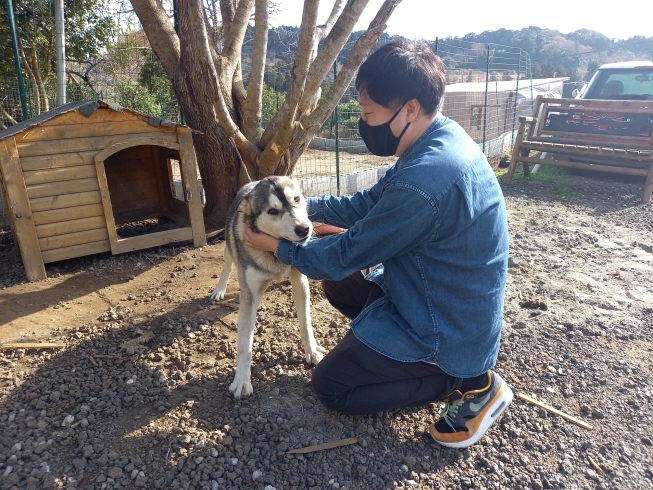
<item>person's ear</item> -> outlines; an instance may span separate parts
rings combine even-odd
[[[420,113],[421,105],[417,99],[411,99],[405,104],[407,109],[406,116],[406,122],[413,122],[417,117]]]

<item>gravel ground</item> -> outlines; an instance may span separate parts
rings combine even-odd
[[[304,363],[288,281],[272,285],[259,311],[253,358],[253,396],[235,401],[227,390],[233,374],[238,303],[237,284],[233,280],[223,303],[211,304],[207,298],[217,281],[224,244],[218,241],[200,250],[165,248],[117,256],[102,255],[48,265],[49,282],[27,284],[6,232],[0,235],[0,341],[59,341],[67,344],[63,350],[0,350],[0,489],[76,488],[81,489],[371,489],[400,488],[439,489],[495,488],[638,489],[653,488],[652,423],[653,206],[640,204],[641,183],[574,176],[567,182],[519,182],[505,189],[512,238],[503,340],[497,369],[518,393],[525,393],[592,425],[590,431],[518,399],[479,443],[465,450],[446,449],[432,442],[425,431],[440,411],[436,405],[363,417],[344,416],[325,410],[314,398],[309,381],[312,367]],[[326,349],[346,333],[347,321],[328,306],[317,284],[311,284],[315,336]],[[288,454],[288,450],[346,438],[358,438],[356,444],[299,455]]]

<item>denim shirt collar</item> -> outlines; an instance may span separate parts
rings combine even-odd
[[[414,152],[420,147],[422,142],[428,138],[431,134],[441,126],[446,119],[446,117],[442,115],[442,113],[438,112],[434,120],[426,130],[422,134],[411,146],[407,148],[395,164],[395,167],[398,168],[402,166],[404,162],[409,160]]]

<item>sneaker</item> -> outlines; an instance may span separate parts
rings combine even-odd
[[[513,399],[512,391],[499,375],[492,371],[488,371],[488,385],[481,389],[468,391],[463,394],[459,390],[455,390],[444,399],[445,406],[440,414],[440,419],[429,427],[429,432],[435,441],[445,446],[455,448],[465,448],[475,443],[482,438],[490,427],[506,409]]]

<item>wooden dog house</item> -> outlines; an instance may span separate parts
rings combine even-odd
[[[28,279],[32,281],[46,278],[44,263],[109,251],[113,254],[154,247],[173,242],[192,240],[195,248],[206,244],[200,192],[191,130],[184,126],[142,114],[100,101],[82,101],[67,104],[0,132],[0,181],[5,198],[8,217],[20,250]],[[159,217],[169,218],[179,228],[124,238],[119,235],[116,225]]]

